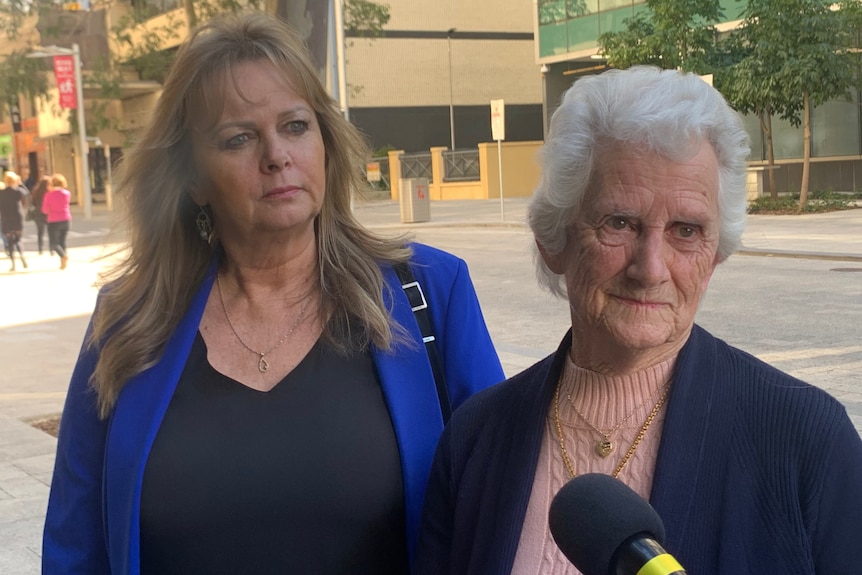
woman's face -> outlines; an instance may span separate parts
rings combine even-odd
[[[234,77],[226,77],[222,83],[213,82],[210,88],[224,90],[224,108],[213,129],[197,130],[193,137],[193,154],[198,181],[192,195],[199,205],[210,204],[219,236],[223,242],[258,242],[267,235],[276,240],[313,233],[313,221],[320,212],[325,190],[325,153],[321,130],[316,113],[310,104],[298,94],[268,60],[242,62],[234,67]]]
[[[581,210],[569,230],[566,249],[556,256],[544,256],[552,270],[565,276],[574,332],[573,359],[580,366],[606,372],[626,366],[649,365],[674,355],[687,339],[701,298],[718,261],[717,254],[719,231],[717,160],[710,144],[701,142],[698,153],[686,161],[669,160],[652,153],[643,153],[624,145],[617,145],[602,156]]]

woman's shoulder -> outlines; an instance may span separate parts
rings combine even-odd
[[[502,421],[506,419],[505,414],[521,411],[535,402],[542,402],[542,389],[547,381],[555,355],[551,355],[519,373],[499,383],[485,389],[473,395],[460,407],[453,414],[452,420],[455,425],[469,421],[479,422]]]
[[[816,426],[833,424],[846,417],[846,409],[839,400],[826,391],[779,369],[753,355],[730,344],[719,338],[709,335],[714,342],[716,354],[716,367],[721,373],[732,374],[722,379],[722,384],[735,400],[732,404],[739,415],[749,415],[749,421],[761,424],[768,419],[766,414],[777,421],[794,421]]]
[[[445,265],[458,266],[462,264],[463,260],[457,256],[443,250],[424,244],[416,242],[412,242],[407,245],[412,249],[413,254],[411,258],[411,263],[418,265]]]

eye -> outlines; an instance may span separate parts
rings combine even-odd
[[[628,219],[624,217],[620,216],[613,216],[607,220],[608,226],[614,230],[620,231],[628,229],[630,227],[630,223]]]
[[[309,122],[304,120],[292,120],[294,121],[287,122],[284,129],[289,133],[293,135],[301,135],[308,131],[309,126]]]
[[[696,236],[698,232],[698,228],[695,226],[685,224],[681,224],[676,227],[676,233],[678,237],[685,239],[690,239]]]
[[[226,149],[235,149],[240,147],[247,142],[250,138],[249,134],[245,133],[241,133],[230,138],[224,142],[223,147]]]

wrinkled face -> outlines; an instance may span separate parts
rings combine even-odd
[[[255,241],[263,234],[313,234],[313,221],[320,211],[325,191],[325,153],[320,125],[313,107],[295,91],[270,62],[263,60],[242,62],[233,68],[233,78],[227,77],[223,83],[213,82],[211,88],[224,90],[224,107],[214,127],[195,131],[192,141],[193,154],[198,181],[192,194],[198,205],[211,204],[218,233],[223,240]]]
[[[686,342],[700,301],[716,265],[719,233],[717,160],[711,145],[703,142],[694,156],[685,161],[671,160],[619,144],[603,154],[579,215],[569,229],[566,249],[556,256],[543,254],[552,271],[565,275],[574,336],[572,355],[575,362],[584,367],[606,371],[623,358],[643,358],[650,364],[672,356]]]

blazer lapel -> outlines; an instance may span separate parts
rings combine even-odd
[[[171,337],[160,360],[153,366],[132,379],[124,386],[111,419],[106,449],[105,478],[106,514],[109,554],[112,559],[112,570],[121,573],[138,574],[140,567],[140,502],[142,483],[147,457],[186,362],[202,316],[214,278],[215,261],[193,300],[192,304]]]

